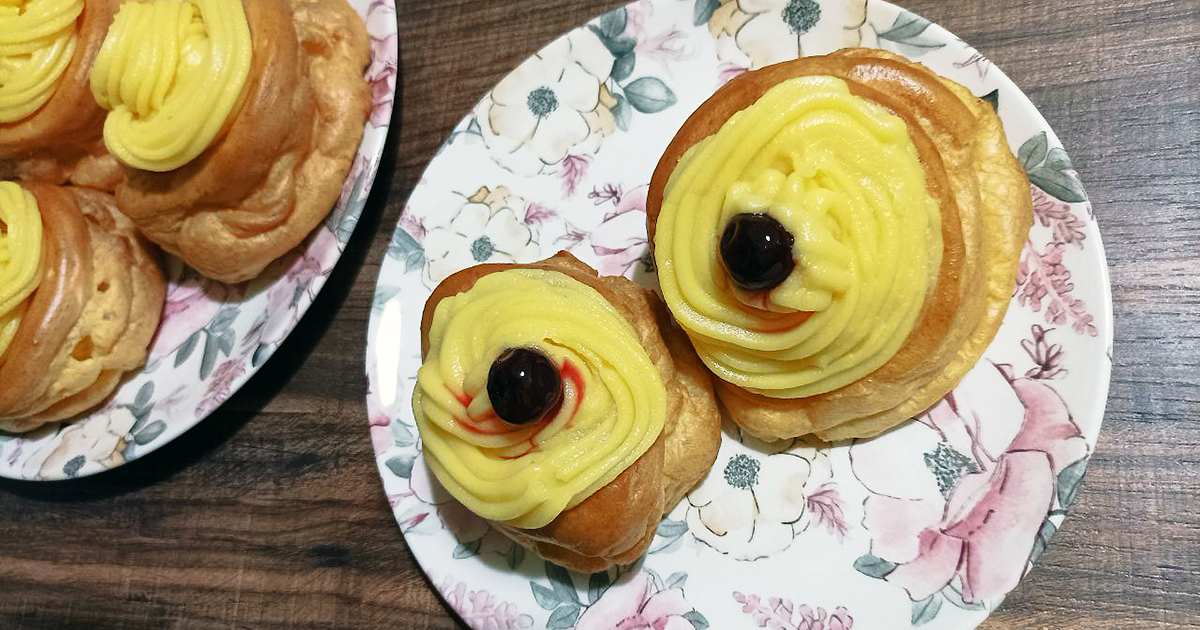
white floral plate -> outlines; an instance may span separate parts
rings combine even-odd
[[[327,220],[300,246],[270,266],[256,280],[229,286],[200,277],[176,259],[168,258],[169,288],[163,318],[144,369],[126,381],[105,406],[73,422],[49,426],[19,437],[0,433],[0,477],[28,480],[58,480],[87,476],[123,465],[160,448],[200,422],[224,402],[258,370],[295,327],[330,275],[355,227],[370,192],[385,144],[392,108],[397,68],[397,26],[394,0],[348,0],[366,22],[372,45],[372,62],[366,74],[372,88],[372,108],[363,138],[340,198]]]
[[[1058,528],[1074,499],[1100,428],[1111,366],[1111,301],[1100,237],[1084,190],[1051,129],[1019,89],[975,49],[916,15],[876,0],[642,0],[592,21],[548,46],[499,83],[455,129],[408,202],[380,274],[368,338],[370,431],[385,491],[411,550],[453,609],[473,628],[768,628],[818,630],[975,627],[1014,588]],[[822,448],[801,440],[769,447],[729,427],[712,473],[662,522],[646,559],[635,566],[592,575],[571,574],[524,552],[450,499],[425,466],[409,403],[419,360],[419,325],[423,304],[438,280],[463,267],[483,261],[532,261],[566,248],[605,274],[622,274],[654,286],[653,261],[647,254],[644,208],[647,184],[658,157],[685,118],[724,81],[748,68],[854,45],[883,48],[906,55],[967,86],[998,108],[1014,150],[1028,171],[1037,220],[1020,258],[1019,285],[1001,331],[981,362],[946,400],[909,424],[880,438]]]

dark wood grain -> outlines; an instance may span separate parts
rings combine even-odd
[[[391,145],[363,220],[330,284],[276,358],[220,411],[184,437],[143,460],[93,479],[61,484],[0,483],[0,629],[453,628],[457,625],[416,566],[382,496],[366,431],[362,348],[376,274],[392,228],[421,171],[453,126],[498,78],[555,36],[618,3],[610,0],[400,0],[401,77]],[[1115,366],[1105,427],[1076,509],[1037,567],[983,628],[1091,630],[1200,627],[1200,68],[1200,4],[1192,0],[1081,0],[1069,3],[1040,0],[909,0],[905,4],[977,46],[1023,87],[1059,134],[1088,187],[1105,239],[1111,267],[1117,324]]]

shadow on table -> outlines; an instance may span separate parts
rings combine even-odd
[[[93,476],[73,480],[40,482],[0,479],[0,492],[8,492],[34,500],[57,502],[84,502],[107,498],[139,490],[169,479],[223,446],[284,389],[327,331],[351,290],[371,248],[385,210],[397,163],[397,147],[400,135],[400,108],[397,104],[392,113],[392,125],[375,181],[356,228],[333,272],[303,318],[266,364],[212,415],[158,450],[125,465]],[[397,80],[396,104],[400,102],[400,84]]]

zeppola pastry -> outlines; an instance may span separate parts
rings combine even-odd
[[[876,50],[848,49],[823,57],[802,58],[739,75],[689,117],[660,160],[648,196],[648,228],[666,303],[717,380],[717,396],[735,421],[754,435],[770,440],[813,433],[828,440],[875,436],[934,405],[972,368],[996,333],[1014,290],[1017,257],[1033,220],[1028,184],[993,109],[966,89],[896,55]]]
[[[0,431],[25,432],[49,422],[67,419],[101,402],[115,389],[123,375],[142,366],[161,314],[166,288],[157,252],[139,236],[130,221],[117,211],[110,195],[90,189],[0,182],[0,288]]]
[[[426,304],[422,325],[422,356],[413,405],[427,464],[451,495],[508,536],[547,559],[576,571],[591,572],[634,561],[646,552],[661,519],[711,468],[720,442],[720,422],[710,376],[655,294],[623,278],[603,278],[566,252],[535,264],[490,264],[468,268],[442,281]]]
[[[150,0],[123,3],[105,36],[91,72],[91,87],[97,102],[107,111],[103,134],[106,147],[124,166],[124,180],[116,189],[117,203],[146,236],[205,275],[224,282],[240,282],[257,276],[268,264],[302,242],[334,206],[360,141],[370,106],[370,88],[362,76],[371,54],[362,18],[343,0]]]
[[[89,75],[93,60],[121,0],[27,0],[16,2],[0,2],[0,179],[23,179],[62,183],[70,179],[78,183],[111,190],[121,173],[105,149],[101,137],[104,112],[95,102],[91,93]]]

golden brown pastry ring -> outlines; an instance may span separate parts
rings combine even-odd
[[[441,282],[426,303],[422,321],[422,357],[428,352],[428,331],[439,301],[470,289],[477,280],[490,273],[517,268],[542,269],[560,272],[599,291],[634,328],[644,348],[661,374],[667,393],[667,414],[663,432],[653,446],[616,479],[542,528],[527,531],[492,521],[498,530],[548,560],[575,571],[594,572],[634,561],[647,551],[661,519],[710,470],[720,444],[720,421],[710,375],[656,294],[621,277],[598,277],[595,271],[565,251],[549,259],[531,264],[485,264],[462,270]]]
[[[70,179],[76,183],[111,191],[120,179],[120,168],[104,147],[102,133],[105,111],[96,104],[90,86],[91,67],[112,20],[123,0],[86,0],[83,12],[76,22],[77,42],[75,53],[52,97],[42,107],[25,119],[9,123],[0,123],[0,180],[14,179],[63,183]]]
[[[796,76],[829,75],[845,80],[853,94],[878,103],[905,120],[925,170],[928,191],[941,207],[944,249],[942,265],[933,291],[928,295],[916,325],[897,354],[888,363],[861,380],[822,395],[796,399],[770,399],[715,378],[718,397],[738,424],[760,438],[771,440],[813,433],[826,441],[877,435],[930,407],[955,386],[975,364],[997,332],[1015,287],[1016,261],[1032,223],[1032,206],[1025,172],[1008,147],[1001,123],[993,108],[961,86],[899,56],[879,50],[847,49],[826,56],[801,58],[743,74],[722,87],[689,118],[667,148],[653,175],[647,202],[649,241],[653,247],[655,226],[669,178],[686,150],[717,131],[730,116],[754,103],[772,86]]]
[[[0,431],[25,432],[50,422],[67,419],[98,404],[114,390],[124,374],[141,366],[158,324],[167,288],[157,252],[138,234],[132,223],[117,211],[111,195],[85,188],[64,188],[43,184],[26,184],[25,188],[36,197],[43,222],[43,277],[37,290],[33,293],[16,334],[0,364]]]
[[[370,90],[362,75],[370,59],[369,42],[362,19],[344,0],[248,0],[243,2],[253,41],[253,60],[242,105],[232,116],[224,134],[196,159],[173,172],[155,173],[125,167],[126,181],[116,189],[118,204],[146,236],[208,277],[230,283],[253,279],[270,263],[303,241],[329,212],[338,198],[359,145],[371,103]]]

